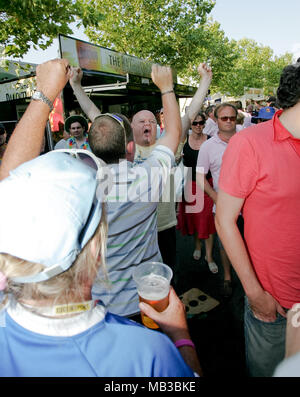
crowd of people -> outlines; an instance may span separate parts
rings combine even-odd
[[[171,68],[153,65],[151,78],[161,92],[162,106],[157,115],[145,108],[129,119],[121,113],[102,113],[86,94],[81,84],[83,73],[79,68],[71,68],[67,60],[52,60],[37,67],[37,91],[42,93],[40,99],[32,101],[14,131],[6,148],[4,127],[0,125],[0,145],[2,162],[0,169],[0,199],[6,209],[0,228],[0,291],[1,295],[0,330],[1,351],[0,376],[159,376],[188,377],[203,374],[188,328],[184,306],[171,286],[168,308],[161,313],[145,303],[140,303],[132,274],[134,268],[146,261],[162,262],[174,269],[176,262],[176,228],[184,235],[194,236],[193,259],[199,261],[204,250],[209,271],[215,275],[219,270],[213,254],[214,240],[219,248],[224,277],[221,294],[227,298],[233,293],[231,266],[235,270],[245,291],[245,339],[248,376],[298,375],[300,335],[295,331],[296,305],[300,300],[300,237],[298,223],[300,212],[299,196],[300,126],[297,113],[300,106],[300,62],[283,69],[276,97],[270,97],[266,103],[249,103],[245,109],[239,101],[205,106],[204,101],[213,77],[211,68],[204,63],[199,65],[200,84],[185,115],[181,118],[174,90]],[[83,115],[71,115],[65,121],[65,134],[51,152],[40,156],[49,107],[69,80]],[[149,330],[140,324],[140,310],[158,323],[162,332]],[[182,165],[188,172],[176,172]]]

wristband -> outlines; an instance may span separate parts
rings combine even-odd
[[[174,93],[174,90],[173,89],[165,92],[163,92],[161,94],[161,96],[166,95],[164,94]]]
[[[179,340],[174,343],[177,348],[184,346],[190,346],[194,348],[195,350],[195,346],[193,342],[191,341],[193,340],[187,339],[181,339]]]

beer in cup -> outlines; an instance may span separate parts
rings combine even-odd
[[[145,263],[138,265],[133,272],[133,278],[136,283],[140,302],[144,302],[150,305],[160,312],[166,309],[169,303],[170,282],[173,275],[172,269],[163,263],[155,262],[145,262]],[[152,329],[156,329],[160,327],[151,319],[142,312],[141,313],[142,321],[145,326]]]

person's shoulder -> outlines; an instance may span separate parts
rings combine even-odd
[[[272,139],[273,135],[273,124],[272,120],[265,122],[245,128],[234,135],[230,141],[230,142],[247,141],[253,145],[261,145],[265,146],[269,139]]]
[[[173,154],[172,150],[167,146],[162,144],[160,144],[159,140],[158,140],[155,146],[154,146],[152,151],[151,154],[156,153],[161,153],[161,152],[169,154]]]
[[[214,126],[218,124],[210,117],[206,120],[206,124]]]
[[[106,314],[106,330],[110,335],[114,335],[115,348],[119,346],[124,354],[129,354],[128,359],[135,360],[135,357],[143,360],[144,367],[150,367],[151,376],[184,376],[188,377],[193,376],[193,372],[189,366],[185,363],[180,353],[168,336],[155,330],[149,329],[129,319],[109,313]]]
[[[286,358],[278,364],[273,375],[275,377],[299,377],[300,375],[300,352],[299,352],[294,355],[287,358]]]
[[[67,146],[67,140],[61,139],[61,140],[57,142],[54,148],[55,150],[58,149],[65,149]]]
[[[173,162],[174,162],[175,156],[172,150],[167,146],[159,144],[159,140],[157,144],[152,150],[150,155],[146,161],[148,160],[150,163],[153,159],[160,160],[170,160]]]

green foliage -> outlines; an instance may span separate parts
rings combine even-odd
[[[218,91],[235,96],[244,95],[244,87],[264,88],[267,93],[278,85],[279,77],[283,67],[292,61],[291,55],[287,54],[281,57],[275,57],[271,48],[257,44],[254,40],[244,39],[237,42],[233,40],[229,41],[221,29],[220,24],[207,17],[214,5],[214,0],[133,0],[129,3],[122,0],[79,0],[83,8],[90,9],[93,13],[102,11],[104,18],[88,26],[85,31],[91,42],[125,53],[163,64],[169,64],[177,70],[179,77],[183,78],[183,82],[198,81],[197,67],[199,63],[210,59],[213,69],[212,91]]]
[[[205,61],[208,57],[212,59],[217,67],[221,62],[224,68],[229,67],[233,61],[232,47],[218,23],[213,22],[207,18],[215,3],[213,0],[135,0],[128,2],[121,0],[90,0],[80,0],[83,8],[89,5],[91,10],[103,11],[104,18],[95,24],[89,26],[85,31],[91,42],[125,53],[163,64],[168,64],[175,68],[181,77],[190,77],[199,78],[196,70],[199,63]],[[221,78],[222,73],[216,72],[215,80]]]
[[[233,96],[243,96],[245,87],[254,88],[263,88],[266,95],[270,94],[278,85],[281,73],[284,67],[292,62],[292,54],[287,53],[279,57],[275,56],[273,50],[269,47],[257,43],[253,40],[247,38],[237,41],[231,41],[234,46],[233,51],[237,56],[230,71],[225,74],[218,87],[218,90],[223,93],[228,93]]]
[[[197,71],[198,64],[210,59],[213,69],[212,91],[218,91],[235,96],[243,95],[245,87],[264,88],[267,94],[278,84],[282,68],[292,62],[292,54],[287,54],[276,58],[271,48],[263,46],[250,39],[245,39],[238,41],[229,41],[217,22],[207,17],[215,5],[215,0],[133,0],[129,1],[117,0],[0,0],[0,53],[7,56],[22,57],[28,50],[32,44],[35,49],[48,47],[59,33],[72,34],[69,24],[75,21],[78,25],[83,25],[91,42],[128,54],[159,63],[171,65],[183,79],[185,83],[198,82],[199,78]]]
[[[146,59],[154,59],[160,62],[167,62],[171,59],[174,64],[180,58],[182,58],[181,51],[185,54],[193,46],[195,39],[193,32],[195,28],[200,30],[197,38],[201,40],[201,31],[200,27],[206,22],[206,15],[212,10],[214,3],[212,0],[188,0],[184,2],[181,0],[134,0],[130,2],[126,2],[123,0],[114,0],[113,2],[109,0],[79,0],[84,8],[89,8],[94,14],[95,10],[102,11],[105,17],[101,20],[87,28],[86,32],[92,41],[106,47],[120,51]]]
[[[32,44],[34,49],[46,49],[60,33],[65,34],[71,34],[72,30],[69,28],[69,24],[80,18],[82,24],[88,24],[95,21],[88,11],[81,8],[80,4],[75,0],[0,0],[0,42],[4,47],[2,54],[8,56],[21,57],[27,52]]]

